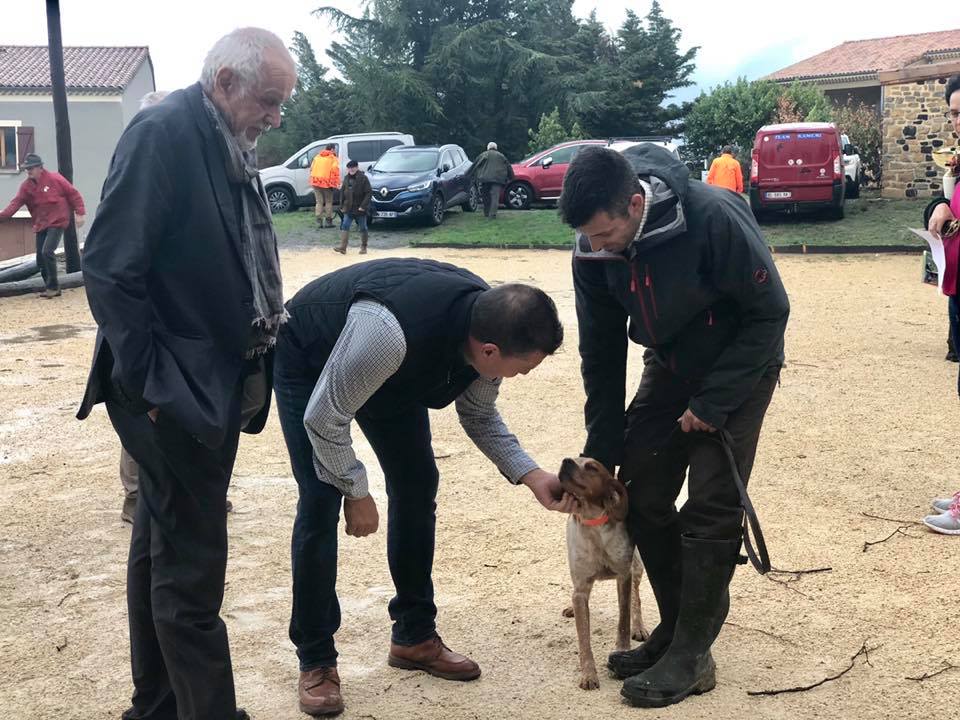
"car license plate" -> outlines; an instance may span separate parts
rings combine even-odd
[[[398,213],[394,211],[375,211],[375,218],[396,218]]]
[[[779,191],[775,192],[766,192],[764,196],[768,199],[787,199],[791,197],[792,193],[789,191]]]

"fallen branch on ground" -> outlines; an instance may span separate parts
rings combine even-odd
[[[860,512],[861,515],[868,518],[898,523],[902,525],[922,525],[922,522],[918,521],[898,519],[884,517],[864,512]]]
[[[924,673],[923,675],[916,677],[908,677],[904,679],[920,682],[935,677],[951,670],[960,669],[960,666],[954,665],[948,661],[943,661],[942,665],[944,666],[940,670],[930,673]]]
[[[794,575],[798,576],[806,574],[814,574],[832,571],[832,567],[828,567],[809,569],[797,570],[781,569],[772,566],[770,572],[775,573]]]
[[[848,667],[836,674],[823,679],[813,684],[805,686],[800,686],[774,690],[750,691],[746,692],[750,696],[773,696],[782,694],[804,692],[815,688],[836,680],[840,678],[852,670],[856,663],[857,658],[864,656],[867,664],[869,665],[869,651],[876,650],[879,646],[869,649],[865,640],[860,649],[850,659]]]
[[[747,631],[759,633],[772,638],[789,645],[796,646],[796,643],[782,636],[757,628],[750,627],[727,621],[723,624]]]
[[[864,543],[862,552],[865,552],[872,546],[884,543],[891,539],[895,536],[899,534],[909,538],[916,539],[915,537],[908,534],[903,531],[909,529],[910,525],[903,525],[894,530],[889,536],[877,541],[865,541]]]

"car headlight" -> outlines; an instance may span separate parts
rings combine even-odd
[[[413,184],[407,187],[407,191],[421,191],[429,189],[433,181],[425,181],[419,183]]]

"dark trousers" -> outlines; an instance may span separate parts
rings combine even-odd
[[[960,346],[960,299],[957,295],[948,296],[949,337],[950,338],[955,354]],[[958,395],[960,395],[960,374],[958,374]]]
[[[294,352],[281,334],[275,360],[274,385],[278,411],[293,470],[300,491],[292,541],[293,604],[289,635],[296,647],[301,671],[336,664],[335,634],[340,626],[340,608],[336,593],[338,527],[342,496],[340,491],[316,477],[313,449],[303,424],[305,410],[319,375],[305,370],[289,355]],[[375,417],[361,409],[355,419],[373,448],[384,472],[388,501],[387,524],[387,556],[397,595],[389,603],[393,641],[402,645],[414,645],[434,636],[436,611],[432,580],[435,531],[435,501],[439,476],[433,456],[428,412],[425,407],[412,406],[386,417]]]
[[[52,290],[59,289],[58,277],[55,252],[63,236],[64,230],[60,228],[49,228],[36,233],[36,261],[46,288]]]
[[[496,218],[499,205],[500,196],[503,186],[503,184],[483,182],[481,185],[481,194],[483,205],[484,217]]]
[[[620,478],[629,486],[631,531],[643,556],[645,544],[681,534],[710,539],[737,539],[741,537],[742,509],[727,459],[716,437],[707,433],[682,433],[677,420],[687,408],[695,387],[673,375],[651,359],[645,367],[639,388],[627,411],[626,445]],[[763,419],[779,377],[779,368],[771,368],[742,405],[730,414],[726,426],[734,441],[735,454],[744,484],[749,480]],[[688,500],[678,513],[675,503],[688,470]]]
[[[237,450],[240,419],[240,387],[233,401],[233,421],[223,446],[214,451],[202,445],[161,412],[155,424],[147,415],[132,415],[115,402],[107,401],[108,413],[123,446],[139,465],[139,494],[128,559],[127,596],[134,691],[131,709],[124,714],[124,720],[235,720],[236,702],[226,627],[219,615],[223,597],[227,554],[226,493]]]

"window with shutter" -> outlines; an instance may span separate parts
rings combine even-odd
[[[19,158],[23,157],[23,153],[19,152],[19,135],[20,127],[0,121],[0,172],[19,172]],[[32,139],[32,127],[30,130]]]

